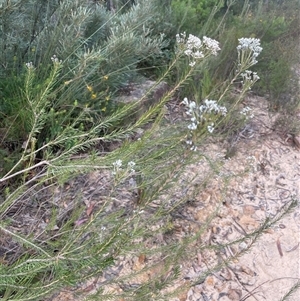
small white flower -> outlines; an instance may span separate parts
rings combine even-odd
[[[200,105],[198,109],[199,109],[200,114],[206,111],[206,105]]]
[[[119,159],[117,160],[113,163],[113,165],[116,169],[117,168],[121,168],[122,166],[122,160]]]
[[[192,123],[188,125],[188,129],[192,130],[196,130],[197,128],[197,124],[196,123]]]
[[[255,71],[254,73],[253,71],[253,81],[256,81],[260,79],[260,78]]]
[[[251,50],[254,54],[256,56],[258,56],[262,50],[262,47],[260,47],[260,39],[252,38],[240,38],[239,41],[239,45],[237,46],[237,50],[247,50],[247,49]]]
[[[116,160],[113,164],[114,169],[113,174],[115,175],[122,167],[122,160],[118,159],[120,160]]]
[[[130,171],[134,173],[135,171],[134,166],[137,164],[135,162],[131,161],[129,162],[128,163],[128,167],[130,170]]]
[[[191,34],[189,34],[187,41],[187,48],[190,49],[197,48],[195,49],[200,49],[202,47],[202,43],[200,39],[200,38],[197,37]]]
[[[183,101],[181,102],[184,104],[187,106],[188,106],[189,102],[187,98],[185,97]]]
[[[176,34],[176,42],[179,44],[181,44],[185,43],[186,37],[186,33],[184,32],[180,34]]]
[[[203,43],[206,47],[212,54],[216,56],[217,55],[217,51],[221,50],[219,46],[219,42],[213,39],[209,38],[205,36],[203,38]]]
[[[239,39],[239,44],[237,47],[238,52],[243,51],[241,52],[247,51],[251,51],[252,54],[251,59],[251,64],[253,65],[257,63],[257,61],[256,59],[263,49],[264,48],[260,47],[260,41],[259,39],[251,38],[243,38]]]
[[[211,123],[211,125],[209,125],[208,124],[207,129],[209,133],[213,133],[214,129],[214,123]]]
[[[54,64],[58,64],[62,63],[62,61],[58,59],[56,55],[53,55],[51,58],[51,59]]]
[[[188,105],[190,110],[194,110],[192,109],[196,108],[196,103],[193,101],[188,104],[190,105]]]
[[[128,167],[132,168],[133,167],[137,164],[136,163],[132,161],[128,162]]]
[[[213,113],[217,114],[221,113],[221,115],[226,116],[227,112],[227,111],[226,107],[220,106],[216,103],[218,102],[214,100],[210,100],[206,99],[204,101],[204,105],[201,105],[199,108],[200,112],[205,113]]]
[[[249,70],[245,70],[245,72],[240,74],[243,80],[241,81],[242,85],[249,89],[251,89],[251,87],[254,83],[260,79],[256,72],[253,72]]]
[[[204,50],[208,50],[211,54],[216,55],[217,55],[217,51],[221,50],[220,49],[219,44],[216,40],[214,40],[205,36],[203,37],[203,41],[202,43],[201,39],[191,34],[190,33],[187,39],[186,38],[186,34],[184,33],[182,34],[177,34],[176,36],[176,40],[178,44],[180,47],[179,48],[183,50],[184,54],[194,59],[189,65],[192,67],[196,64],[196,60],[198,60],[204,58],[205,56],[203,52]]]
[[[186,98],[183,98],[185,99],[181,102],[186,105],[187,108],[186,113],[187,115],[192,116],[190,120],[192,122],[187,126],[190,131],[193,131],[197,129],[199,124],[201,123],[205,123],[208,118],[212,117],[208,115],[219,115],[226,116],[227,112],[227,108],[223,106],[218,105],[217,101],[215,100],[210,100],[206,99],[204,100],[202,105],[198,106],[196,104],[194,101],[190,101]],[[214,123],[212,123],[206,127],[209,133],[213,133],[214,129]],[[190,141],[187,141],[187,144],[190,144]]]
[[[192,151],[196,151],[197,149],[198,148],[194,145],[189,149]]]
[[[33,69],[34,67],[32,62],[29,62],[25,64],[28,69]]]
[[[226,116],[227,112],[227,108],[225,107],[219,107],[220,111],[222,116]]]
[[[202,51],[198,51],[197,49],[197,51],[192,54],[194,55],[192,55],[194,59],[200,59],[204,57],[204,55]]]
[[[188,49],[184,51],[184,55],[185,54],[188,56],[192,56],[193,53],[191,49]]]
[[[247,117],[248,118],[252,119],[254,116],[255,115],[249,113],[253,110],[251,108],[247,106],[248,107],[244,107],[240,112],[240,114],[241,114]]]
[[[250,110],[251,112],[251,108],[247,106],[248,107],[244,107],[241,111],[240,113],[243,115],[247,115]]]

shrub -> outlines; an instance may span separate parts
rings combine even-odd
[[[203,33],[201,29],[207,21],[214,7],[220,8],[224,6],[224,1],[214,0],[200,0],[202,1],[188,0],[184,1],[178,0],[172,0],[171,3],[172,12],[173,12],[174,23],[178,25],[178,31],[182,32],[186,31],[187,32],[191,32],[195,34]]]
[[[15,248],[15,256],[9,257],[0,267],[0,292],[3,300],[40,300],[59,288],[90,279],[104,272],[123,256],[145,256],[151,258],[153,264],[145,269],[151,269],[158,265],[162,268],[152,279],[140,285],[139,289],[129,289],[126,294],[136,300],[151,297],[152,301],[171,294],[164,289],[177,279],[180,271],[179,263],[187,249],[197,238],[202,229],[193,236],[184,238],[180,244],[176,241],[148,248],[147,244],[172,228],[169,222],[172,213],[186,202],[188,196],[171,201],[167,197],[173,190],[182,175],[181,171],[198,156],[194,151],[198,143],[216,128],[220,128],[226,114],[219,114],[219,107],[215,101],[205,101],[196,113],[191,101],[183,101],[189,108],[192,123],[197,127],[178,125],[159,129],[165,103],[193,73],[201,63],[219,51],[218,42],[205,36],[202,41],[193,35],[177,35],[177,49],[174,59],[160,81],[168,75],[181,59],[188,65],[181,80],[154,105],[147,110],[140,118],[110,131],[110,127],[124,117],[129,115],[137,108],[137,103],[125,105],[97,122],[91,122],[89,127],[80,124],[88,121],[89,110],[81,110],[73,117],[72,113],[76,106],[65,113],[67,126],[56,125],[58,133],[38,145],[38,137],[49,115],[53,114],[51,104],[53,100],[63,95],[65,84],[61,78],[64,74],[64,62],[53,56],[48,76],[41,80],[33,63],[26,63],[20,94],[27,103],[29,132],[19,159],[10,170],[1,176],[0,181],[6,188],[1,200],[1,232]],[[258,40],[241,40],[238,48],[240,68],[235,77],[244,77],[244,93],[255,82],[243,71],[255,63],[254,59],[260,51]],[[100,193],[98,201],[89,197],[82,203],[82,196],[72,184],[92,175],[92,171],[99,187],[95,193]],[[111,141],[124,140],[117,150],[105,155],[89,148],[100,141]],[[20,232],[14,230],[15,223],[21,217],[30,216],[30,228]],[[136,130],[146,124],[149,128],[140,139],[126,144],[126,139]],[[113,279],[107,283],[130,281],[137,274],[128,274],[120,279]],[[101,299],[113,298],[118,295],[108,294],[100,288],[96,294]],[[242,98],[238,97],[228,110],[232,111]],[[229,90],[228,85],[217,102],[221,102]],[[12,185],[11,181],[21,176],[21,180]],[[137,193],[135,199],[129,196],[130,191]],[[38,153],[42,153],[40,160],[36,160]],[[84,149],[85,156],[79,156]],[[70,191],[65,190],[69,184]],[[45,192],[47,198],[45,207]],[[14,211],[17,206],[20,210]]]
[[[259,78],[249,68],[256,64],[256,58],[261,53],[260,41],[256,39],[240,39],[236,51],[238,69],[229,70],[230,77],[215,88],[209,73],[203,72],[202,90],[197,103],[191,97],[182,100],[189,120],[162,126],[166,103],[177,91],[219,52],[219,43],[213,39],[182,34],[176,36],[176,50],[170,63],[157,81],[157,85],[177,70],[179,66],[184,66],[168,92],[137,119],[132,117],[146,95],[134,103],[110,105],[110,97],[136,73],[138,64],[161,51],[166,44],[164,38],[155,33],[153,16],[160,16],[150,1],[143,1],[120,13],[113,13],[87,2],[81,5],[79,1],[50,2],[47,6],[34,6],[41,2],[30,1],[27,11],[23,1],[7,2],[3,16],[10,18],[9,9],[14,17],[17,12],[25,17],[38,7],[44,17],[37,25],[33,41],[25,47],[29,34],[26,29],[19,31],[25,45],[14,48],[11,41],[3,42],[2,48],[11,50],[3,53],[2,59],[27,51],[25,57],[7,59],[7,68],[2,68],[1,89],[4,99],[1,104],[4,110],[1,117],[2,143],[0,154],[9,154],[3,142],[15,139],[19,142],[12,156],[8,156],[7,163],[0,166],[0,185],[3,191],[0,195],[0,226],[1,240],[8,246],[0,263],[0,295],[3,300],[43,300],[59,289],[92,281],[103,275],[106,279],[91,297],[98,300],[120,299],[133,300],[167,300],[176,295],[182,288],[173,286],[180,274],[180,265],[183,259],[196,255],[195,243],[211,223],[211,215],[194,234],[186,235],[179,239],[159,241],[161,236],[166,237],[176,230],[174,222],[178,209],[187,204],[218,170],[217,163],[194,151],[212,134],[220,135],[233,114],[239,113],[239,105],[245,94]],[[208,269],[189,285],[200,283],[210,272],[218,269],[248,250],[263,231],[281,218],[280,214],[266,221],[258,230],[227,244],[231,245],[252,239],[245,249],[222,263]],[[196,186],[190,173],[189,166],[201,157],[212,167],[204,174],[203,185]],[[144,263],[149,260],[142,268],[119,275],[117,267],[124,260],[137,259],[139,263]],[[232,95],[231,90],[237,80],[242,80],[240,94]],[[120,146],[110,152],[104,151],[104,143],[114,143]],[[105,290],[117,283],[124,288],[122,292]],[[220,251],[227,246],[217,243],[200,249],[213,248]],[[155,276],[140,281],[137,277],[149,273]],[[295,201],[283,209],[284,213],[296,205]],[[135,132],[142,132],[141,138],[134,137]],[[16,122],[23,125],[19,131]],[[12,36],[18,37],[15,28]],[[11,86],[5,85],[4,77]]]
[[[113,14],[100,4],[93,4],[89,1],[49,1],[46,5],[39,1],[32,1],[27,2],[17,1],[2,4],[3,8],[1,18],[2,25],[5,29],[1,45],[2,52],[1,57],[2,64],[0,85],[2,96],[0,105],[2,112],[0,119],[0,128],[6,129],[5,140],[10,141],[14,144],[13,150],[20,153],[22,145],[27,139],[32,120],[30,113],[26,108],[29,98],[35,98],[36,103],[48,102],[44,109],[42,126],[35,137],[37,147],[56,139],[63,130],[79,131],[90,128],[93,124],[98,123],[106,116],[117,109],[118,104],[113,102],[113,96],[122,87],[138,76],[138,63],[160,54],[167,43],[162,32],[155,32],[156,19],[161,18],[159,6],[153,1],[141,1],[130,10]],[[53,66],[50,61],[54,56],[63,63],[57,72],[55,80],[51,77]],[[32,62],[32,78],[26,77],[26,62]],[[30,87],[32,95],[27,95],[22,91],[25,80]],[[115,125],[110,124],[112,131]],[[99,132],[105,129],[98,127]],[[53,95],[52,90],[58,91]],[[38,157],[44,156],[39,152]],[[21,22],[14,22],[17,18]]]
[[[296,62],[298,39],[299,20],[293,12],[296,1],[290,1],[288,5],[278,2],[267,5],[262,3],[255,5],[252,1],[248,7],[244,7],[239,14],[235,10],[235,15],[229,16],[226,22],[226,30],[219,33],[217,37],[222,45],[221,59],[218,65],[215,64],[210,67],[211,72],[219,79],[224,80],[228,75],[234,64],[233,47],[236,39],[241,36],[250,36],[260,38],[264,49],[259,63],[255,66],[254,70],[260,74],[261,79],[254,88],[254,92],[264,95],[269,94],[270,107],[278,107],[278,105],[285,107],[290,107],[289,101],[283,101],[291,88],[290,83],[293,77],[292,66]],[[292,35],[296,39],[289,39]]]

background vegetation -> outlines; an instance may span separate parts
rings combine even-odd
[[[126,300],[156,300],[166,297],[164,290],[178,277],[180,261],[187,250],[209,223],[193,236],[150,249],[143,239],[152,240],[159,234],[172,231],[171,213],[188,201],[188,196],[168,205],[156,201],[177,186],[183,169],[197,159],[197,154],[188,150],[184,142],[187,136],[186,124],[161,126],[164,106],[171,98],[194,99],[199,105],[204,98],[219,99],[221,104],[233,107],[245,91],[233,98],[229,91],[242,88],[237,80],[231,85],[237,61],[236,46],[240,37],[260,38],[264,50],[253,70],[261,77],[251,91],[267,96],[272,110],[281,110],[288,114],[300,105],[294,89],[297,85],[292,67],[298,58],[299,32],[298,0],[278,1],[157,0],[69,1],[12,0],[0,2],[0,194],[0,265],[0,295],[3,300],[42,300],[62,287],[75,285],[102,273],[122,256],[137,255],[154,256],[153,265],[163,262],[164,266],[156,278],[138,289],[127,288]],[[205,35],[220,41],[221,49],[218,57],[210,56],[191,69],[186,60],[176,53],[175,34],[183,32],[201,37]],[[142,100],[128,104],[117,101],[117,96],[122,95],[135,83],[142,82],[147,77],[159,83],[165,80],[171,89],[136,120],[136,113]],[[84,204],[78,191],[69,191],[65,188],[96,171],[103,182],[97,184],[104,186],[98,205]],[[245,120],[233,114],[235,122],[229,124],[226,118],[221,120],[215,134],[222,136],[242,125]],[[123,190],[130,190],[138,196],[134,201],[122,204]],[[26,231],[17,229],[18,222],[26,229],[25,216],[34,212],[35,219]],[[97,300],[114,299],[114,295],[107,295],[101,288],[97,293]],[[209,133],[200,131],[194,142],[201,145]],[[255,237],[274,222],[276,218],[251,235]],[[143,139],[133,139],[143,129]],[[37,230],[43,221],[43,231]],[[112,152],[110,145],[118,145]],[[115,163],[122,159],[122,167]],[[136,167],[129,165],[133,160]]]

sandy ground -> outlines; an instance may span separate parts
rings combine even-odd
[[[275,216],[279,209],[294,198],[299,200],[300,186],[300,150],[291,138],[272,129],[276,116],[269,115],[265,99],[257,97],[247,99],[247,105],[252,108],[252,112],[255,116],[237,142],[235,155],[223,165],[223,173],[240,175],[230,182],[225,199],[226,208],[221,210],[223,218],[218,221],[215,227],[219,226],[228,230],[232,239],[236,238],[233,227],[237,225],[248,233],[258,227],[265,218]],[[203,283],[189,292],[186,300],[218,300],[223,301],[228,300],[246,300],[250,301],[261,300],[271,301],[280,300],[288,292],[289,288],[299,282],[300,276],[300,212],[299,206],[265,233],[260,238],[247,253],[220,273],[213,275]],[[210,202],[222,192],[218,189],[223,186],[218,181],[211,185],[212,190]],[[300,300],[300,290],[286,300],[295,301]],[[220,146],[214,146],[216,153],[224,151]],[[247,166],[251,166],[249,172],[243,173]],[[221,233],[216,233],[216,238],[222,238]]]
[[[189,216],[192,223],[187,220],[180,225],[184,231],[193,229],[197,230],[195,222],[201,222],[207,218],[219,204],[222,204],[217,217],[213,220],[210,228],[202,238],[202,242],[226,243],[235,239],[258,228],[267,217],[273,218],[283,206],[287,205],[292,199],[300,199],[300,150],[294,138],[273,128],[276,116],[269,113],[267,106],[267,101],[263,98],[256,96],[247,99],[244,105],[250,106],[254,117],[236,138],[234,146],[236,150],[232,157],[225,159],[226,147],[216,144],[208,144],[201,151],[208,153],[222,163],[219,175],[212,180],[205,190],[195,197],[195,205],[185,208],[184,216]],[[184,289],[173,301],[279,301],[300,278],[300,205],[265,232],[245,254],[231,262],[228,266],[208,276],[205,280],[189,289]],[[197,256],[182,264],[181,279],[175,285],[179,287],[190,283],[202,273],[208,265],[214,265],[220,258],[220,254],[205,252],[199,252]],[[100,278],[90,282],[80,289],[83,294],[76,298],[70,291],[63,291],[50,300],[52,301],[84,300],[84,293],[94,291],[100,284],[104,280]],[[123,261],[120,275],[141,269],[145,266],[144,258],[139,258],[135,261]],[[200,182],[208,163],[200,161],[189,168],[189,173]],[[249,241],[236,246],[228,247],[224,250],[223,258],[227,258],[246,248]],[[300,300],[300,290],[285,300],[296,301]],[[296,113],[300,120],[300,112]],[[114,287],[114,291],[122,289]]]

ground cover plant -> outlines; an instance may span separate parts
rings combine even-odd
[[[196,150],[211,137],[224,137],[225,133],[243,124],[252,115],[248,108],[241,108],[240,104],[247,93],[260,79],[258,64],[263,52],[263,43],[258,37],[250,37],[250,31],[240,29],[231,38],[234,23],[251,12],[244,7],[227,21],[221,9],[229,16],[234,3],[221,5],[209,15],[208,10],[214,1],[203,1],[197,7],[204,15],[199,24],[207,22],[211,25],[211,37],[180,32],[175,35],[178,25],[175,18],[172,25],[172,8],[175,12],[181,4],[178,0],[162,6],[160,1],[15,1],[1,3],[1,13],[0,134],[0,243],[0,295],[3,300],[44,300],[59,289],[80,284],[109,272],[122,258],[135,257],[150,262],[143,269],[118,277],[111,276],[89,297],[95,300],[114,300],[122,298],[126,300],[169,300],[184,288],[172,286],[180,276],[180,262],[193,253],[193,245],[209,225],[211,217],[205,221],[196,233],[162,243],[158,242],[161,235],[168,236],[176,230],[173,221],[178,209],[189,202],[191,196],[200,192],[209,178],[195,188],[192,180],[185,177],[190,164],[204,158],[210,165],[208,176],[218,175],[218,164]],[[209,269],[190,285],[201,282],[211,272],[219,269],[251,248],[262,232],[278,221],[297,204],[295,199],[278,214],[267,221],[256,230],[228,244],[232,245],[245,241],[248,245],[243,251]],[[123,93],[133,81],[142,82],[146,68],[152,71],[157,82],[138,101],[127,103],[116,102],[115,97]],[[168,102],[177,98],[186,117],[179,122],[168,124],[164,119]],[[143,111],[140,105],[162,81],[167,81],[170,87],[157,101]],[[293,25],[275,16],[274,26],[279,23],[279,36]],[[156,275],[134,285],[136,277],[154,269]],[[117,283],[125,289],[120,293],[107,289]],[[224,245],[215,244],[201,248],[223,249]],[[188,192],[179,198],[172,197],[180,190]],[[271,84],[269,90],[276,94],[277,84]],[[228,33],[219,44],[220,34]],[[223,78],[215,75],[224,69]],[[114,150],[108,150],[111,144],[118,145]],[[229,53],[234,53],[232,61],[227,59]],[[239,85],[238,93],[232,92]]]

